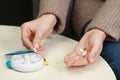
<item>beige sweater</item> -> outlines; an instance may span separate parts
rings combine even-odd
[[[82,27],[88,20],[92,19],[92,21],[86,30],[87,31],[94,28],[99,29],[105,32],[108,36],[109,40],[119,40],[120,36],[120,0],[40,0],[39,15],[40,16],[44,14],[49,13],[53,14],[58,18],[58,22],[54,29],[55,32],[60,33],[64,30],[66,25],[67,17],[71,17],[72,21],[73,27],[76,33],[77,33],[79,37]],[[69,16],[68,14],[73,14]]]

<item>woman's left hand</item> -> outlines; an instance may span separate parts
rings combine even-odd
[[[81,40],[80,40],[76,46],[71,54],[67,55],[64,59],[65,64],[69,66],[80,66],[87,65],[94,62],[95,60],[96,62],[96,60],[100,54],[102,50],[103,46],[103,43],[106,37],[106,34],[102,31],[97,29],[93,29],[85,33]],[[88,49],[87,54],[86,56],[82,56],[82,52],[81,54],[80,49],[83,49],[86,48]]]

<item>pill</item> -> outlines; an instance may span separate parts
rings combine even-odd
[[[49,62],[45,61],[45,65],[48,65],[48,63]]]
[[[80,49],[81,54],[84,50],[80,48]]]
[[[85,49],[83,50],[88,52],[90,50],[87,48],[83,48]]]
[[[85,52],[82,52],[82,56],[86,56],[87,55],[87,51],[83,51]]]
[[[33,48],[34,52],[37,52],[37,49],[35,48]]]

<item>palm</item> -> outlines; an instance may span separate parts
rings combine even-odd
[[[104,36],[102,36],[102,35],[97,32],[99,31],[90,31],[86,33],[79,42],[72,53],[66,56],[64,61],[65,61],[66,64],[70,66],[79,66],[86,65],[90,63],[91,63],[97,59],[100,54],[102,50],[103,40],[104,42]],[[84,49],[82,48],[88,48],[89,50],[86,56],[83,57],[80,51],[80,48]]]

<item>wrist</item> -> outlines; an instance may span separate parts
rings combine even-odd
[[[105,39],[107,35],[106,34],[104,31],[97,29],[93,29],[90,31],[92,31],[100,35],[101,37],[102,35],[103,41]]]
[[[42,15],[42,17],[46,17],[52,21],[56,23],[57,21],[57,17],[55,15],[51,14],[46,14]]]
[[[45,14],[41,16],[44,17],[46,19],[48,20],[46,20],[49,25],[50,22],[51,27],[55,28],[53,27],[56,25],[57,21],[57,17],[55,15],[51,14]]]

